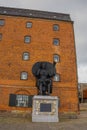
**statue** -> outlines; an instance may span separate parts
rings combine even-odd
[[[32,69],[32,71],[34,75],[36,78],[36,85],[39,91],[39,93],[37,94],[42,95],[50,95],[48,94],[52,93],[52,78],[55,74],[56,72],[55,68],[53,64],[48,62],[39,62],[35,63]]]

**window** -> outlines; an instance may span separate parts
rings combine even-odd
[[[16,106],[21,107],[28,107],[28,96],[26,95],[16,95]]]
[[[32,22],[27,22],[26,25],[27,28],[32,28]]]
[[[14,107],[14,106],[19,107],[32,107],[32,101],[33,95],[28,95],[16,94],[18,95],[14,94],[10,94],[9,97],[9,106]]]
[[[53,44],[57,46],[58,44],[59,46],[59,39],[54,38],[53,40]]]
[[[26,43],[30,43],[31,39],[31,37],[29,36],[25,36],[24,39],[25,44]]]
[[[24,52],[22,58],[23,56],[23,60],[29,60],[29,53],[28,52]]]
[[[57,74],[53,77],[53,81],[57,81],[56,82],[60,81],[60,76],[61,75]]]
[[[57,61],[58,63],[60,59],[59,55],[55,54],[54,53],[53,60],[53,61],[57,63]]]
[[[0,26],[4,26],[5,22],[5,20],[1,19],[0,20]]]
[[[53,30],[56,31],[60,30],[59,29],[59,25],[55,24],[53,26]]]
[[[2,39],[2,34],[0,34],[0,42]]]
[[[21,72],[21,80],[27,80],[28,78],[28,73],[26,72]]]

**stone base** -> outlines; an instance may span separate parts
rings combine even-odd
[[[44,96],[36,95],[38,96],[34,96],[33,98],[33,102],[32,117],[32,122],[59,122],[58,113],[58,97],[56,96]]]

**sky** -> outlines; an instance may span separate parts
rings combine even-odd
[[[78,78],[78,82],[81,83],[87,83],[87,54],[86,56],[87,52],[87,42],[86,44],[87,38],[87,24],[86,26],[87,20],[87,0],[0,0],[0,6],[10,7],[21,8],[30,9],[46,11],[62,13],[65,13],[70,14],[72,21],[74,21],[74,25],[75,41],[76,48],[77,60],[77,64]]]

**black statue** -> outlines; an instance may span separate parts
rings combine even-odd
[[[52,93],[52,78],[55,74],[56,72],[55,68],[53,64],[48,62],[39,62],[35,63],[32,69],[32,71],[34,75],[37,79],[36,85],[39,91],[39,95],[50,95],[48,94]]]

